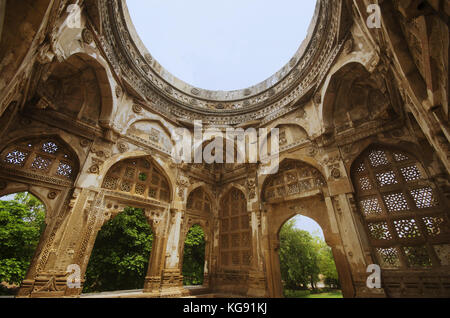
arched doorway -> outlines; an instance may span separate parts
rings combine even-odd
[[[266,212],[267,236],[265,257],[267,270],[268,293],[270,297],[283,297],[283,290],[279,259],[280,245],[279,233],[283,224],[293,217],[299,214],[313,219],[323,230],[325,242],[331,247],[341,284],[344,297],[354,297],[354,288],[350,268],[344,250],[338,227],[336,225],[334,210],[327,206],[325,195],[327,191],[327,184],[323,175],[317,168],[298,160],[288,159],[281,162],[278,174],[269,176],[264,182],[262,190],[262,197]]]
[[[85,293],[112,291],[134,290],[143,289],[153,243],[153,232],[142,210],[128,207],[105,223],[98,233],[94,247],[92,251],[86,271],[86,276],[83,291]]]
[[[45,231],[40,237],[39,243],[24,280],[17,295],[21,297],[35,291],[38,295],[41,289],[45,287],[46,282],[40,280],[36,286],[35,283],[39,273],[46,272],[46,268],[53,266],[57,250],[51,248],[52,243],[61,238],[57,232],[62,221],[63,206],[73,190],[73,186],[78,175],[79,167],[79,158],[75,149],[68,145],[64,134],[59,135],[17,137],[8,139],[0,154],[0,196],[20,192],[29,192],[36,196],[46,207],[45,219],[46,223]]]
[[[281,227],[279,233],[280,247],[279,251],[281,276],[283,288],[283,296],[289,298],[341,298],[342,294],[339,289],[339,279],[331,248],[326,243],[322,229],[315,221],[307,217],[301,215],[297,215],[286,221]]]
[[[213,219],[213,205],[210,194],[205,190],[204,186],[199,186],[190,192],[186,204],[186,221],[182,230],[183,246],[182,250],[183,260],[181,269],[184,277],[184,285],[201,285],[204,287],[209,287],[209,281],[211,246],[211,231],[210,227]]]
[[[205,267],[205,234],[201,226],[197,224],[194,224],[187,233],[185,241],[184,241],[182,270],[183,280],[183,284],[186,286],[199,286],[203,285],[204,281]]]
[[[171,193],[169,182],[164,172],[151,157],[140,157],[122,160],[116,163],[110,168],[103,180],[101,191],[97,195],[97,199],[104,212],[101,221],[93,227],[86,250],[86,257],[80,260],[82,277],[96,272],[94,264],[90,273],[87,271],[89,258],[93,257],[93,263],[97,257],[95,249],[103,243],[106,250],[110,249],[114,250],[113,254],[119,254],[123,256],[123,260],[112,261],[117,265],[116,270],[123,271],[119,274],[124,274],[123,284],[119,284],[106,288],[109,290],[126,288],[139,289],[143,288],[145,293],[151,293],[159,290],[161,282],[161,264],[165,256],[163,252],[165,242],[164,238],[165,224],[162,220],[164,214],[168,212]],[[112,244],[110,236],[112,228],[120,244]],[[127,282],[127,275],[135,278],[133,284]],[[116,247],[121,244],[121,251],[117,252]],[[142,293],[142,289],[135,292]]]
[[[45,229],[46,207],[44,203],[31,193],[27,192],[19,192],[0,197],[0,271],[0,295],[16,295],[21,284],[29,270],[33,258],[36,257],[38,246]]]

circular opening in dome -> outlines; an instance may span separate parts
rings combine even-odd
[[[151,54],[165,70],[190,85],[211,91],[227,91],[238,90],[253,86],[275,75],[273,81],[281,79],[275,73],[284,67],[297,52],[302,42],[306,38],[316,7],[316,0],[301,1],[297,0],[247,0],[243,1],[235,0],[220,1],[202,0],[187,1],[183,0],[126,0],[129,13],[134,26],[141,40]]]

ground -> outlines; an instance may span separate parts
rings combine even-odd
[[[286,298],[343,298],[342,292],[339,290],[332,290],[328,292],[319,293],[315,294],[312,294],[310,290],[300,290],[296,291],[290,290],[286,290],[284,293]]]

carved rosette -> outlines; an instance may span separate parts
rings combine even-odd
[[[119,142],[117,145],[117,147],[120,153],[124,153],[128,151],[129,150],[129,146],[125,143],[123,142]]]
[[[134,103],[132,107],[133,112],[137,114],[143,113],[142,112],[143,109],[142,106],[136,103]]]
[[[58,195],[57,192],[53,191],[52,191],[50,192],[49,192],[47,196],[50,200],[54,200],[57,196]]]
[[[87,44],[91,44],[94,40],[94,38],[92,32],[88,29],[84,28],[82,32],[82,37],[83,41]]]

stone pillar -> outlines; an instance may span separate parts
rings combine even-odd
[[[45,235],[45,242],[38,256],[35,257],[28,274],[22,285],[18,295],[20,297],[60,297],[64,296],[69,297],[77,296],[81,293],[83,280],[81,280],[81,288],[68,288],[67,283],[67,278],[70,273],[67,272],[68,266],[74,264],[79,266],[81,270],[81,279],[85,270],[82,260],[87,244],[90,240],[94,225],[97,220],[96,215],[85,215],[85,208],[90,194],[88,189],[74,189],[72,192],[67,194],[67,199],[62,203],[55,219],[51,225],[47,227]]]
[[[144,293],[158,294],[161,286],[161,272],[162,262],[164,254],[164,243],[166,238],[163,232],[157,226],[153,228],[154,237],[152,245],[152,249],[150,254],[149,265],[148,267],[144,285]]]
[[[152,224],[152,228],[154,236],[150,258],[144,285],[144,293],[151,294],[152,297],[156,297],[160,295],[161,284],[162,280],[162,270],[164,266],[165,256],[165,246],[167,239],[167,224],[168,212],[164,213],[162,217],[155,217],[150,211],[146,211],[146,216],[150,224]]]
[[[180,255],[181,249],[180,245],[181,229],[183,211],[178,209],[171,209],[170,212],[168,226],[168,232],[165,250],[165,255],[164,266],[162,270],[162,278],[160,292],[161,297],[175,297],[189,294],[183,287],[183,278],[180,266]]]
[[[267,296],[266,279],[266,273],[264,272],[263,255],[262,237],[261,228],[261,211],[258,209],[253,209],[250,213],[250,224],[252,231],[252,254],[251,269],[249,272],[249,287],[247,295],[251,297],[263,297]]]
[[[366,286],[366,278],[368,275],[366,272],[367,266],[373,263],[365,235],[361,230],[361,226],[359,226],[354,204],[348,199],[353,197],[353,193],[341,193],[333,196],[325,197],[325,200],[329,214],[331,225],[333,232],[337,230],[339,239],[333,240],[333,242],[326,242],[331,246],[339,276],[344,297],[348,298],[359,297],[379,297],[384,295],[384,290],[369,290]]]
[[[269,217],[271,206],[270,205],[262,207],[261,220],[261,246],[262,250],[264,271],[266,279],[265,283],[266,293],[266,297],[277,298],[282,297],[281,274],[279,268],[280,266],[279,261],[278,250],[280,245],[278,237],[270,234]]]
[[[203,285],[205,287],[209,287],[210,283],[210,279],[209,270],[210,266],[211,250],[211,244],[212,244],[210,235],[206,235],[206,231],[209,231],[209,229],[204,229],[205,235],[205,251],[204,266]]]
[[[209,286],[212,291],[217,290],[218,278],[219,265],[218,263],[220,250],[219,247],[219,235],[220,231],[219,226],[220,222],[218,217],[218,213],[216,210],[211,221],[211,231],[210,254],[211,252],[210,260],[210,264],[209,269],[210,267],[209,278]]]

